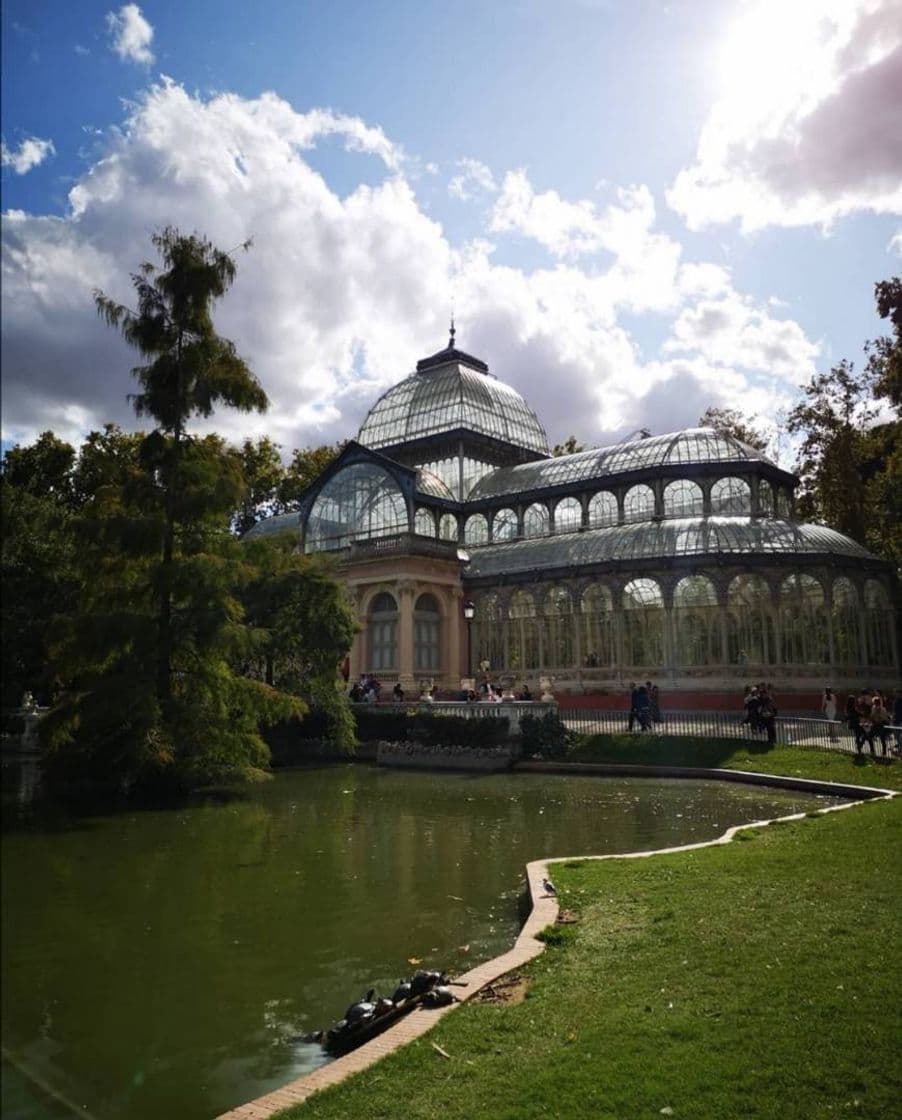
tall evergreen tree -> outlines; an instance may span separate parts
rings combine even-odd
[[[98,311],[107,323],[122,330],[124,338],[150,361],[132,370],[142,390],[131,398],[138,416],[151,416],[159,425],[148,451],[158,478],[163,499],[164,528],[158,590],[158,645],[157,692],[159,703],[166,705],[172,689],[172,601],[177,529],[180,521],[179,494],[183,484],[184,450],[187,423],[196,416],[209,417],[216,405],[223,404],[244,411],[264,411],[268,405],[267,396],[231,342],[218,336],[212,323],[212,305],[230,289],[236,270],[232,257],[197,235],[185,236],[169,226],[151,238],[162,260],[163,268],[146,261],[132,279],[138,297],[135,311],[99,292],[94,293]]]

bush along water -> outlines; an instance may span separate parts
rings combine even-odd
[[[539,755],[545,758],[559,759],[566,756],[576,737],[574,732],[569,730],[556,712],[548,711],[541,715],[524,714],[520,720],[522,743],[522,754],[526,759]]]

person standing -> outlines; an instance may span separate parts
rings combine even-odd
[[[837,739],[835,720],[837,708],[837,704],[836,695],[830,687],[826,687],[822,698],[821,707],[822,712],[825,718],[829,723],[828,732],[830,740],[834,742],[838,740]]]
[[[887,744],[889,733],[886,729],[890,722],[890,716],[881,693],[874,694],[870,715],[872,733],[871,731],[872,752],[873,754],[873,738],[876,734],[880,738],[882,755],[885,759],[887,752]]]
[[[758,717],[759,726],[766,732],[768,745],[773,745],[776,739],[775,722],[777,711],[768,685],[766,685],[758,691],[759,706]]]
[[[655,684],[647,683],[649,694],[651,719],[654,724],[660,724],[662,720],[660,705],[660,696],[659,687]]]
[[[635,682],[630,682],[630,706],[628,724],[628,732],[632,733],[638,716],[637,703],[638,705],[638,690]]]
[[[640,686],[637,691],[636,706],[636,711],[641,731],[647,731],[651,730],[651,710],[649,693],[646,686]]]

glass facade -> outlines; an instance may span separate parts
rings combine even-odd
[[[476,360],[451,349],[434,356],[375,403],[347,457],[302,496],[299,512],[262,521],[248,536],[299,530],[306,551],[348,550],[349,563],[365,562],[385,586],[414,559],[420,564],[401,575],[415,595],[377,593],[366,613],[360,667],[377,672],[398,672],[401,655],[417,673],[454,674],[448,636],[458,624],[445,612],[461,593],[476,604],[471,630],[473,664],[522,676],[546,670],[560,680],[580,673],[589,681],[670,673],[673,679],[774,679],[779,669],[798,682],[848,678],[898,665],[892,575],[867,549],[832,529],[791,520],[794,478],[756,450],[720,432],[699,428],[623,442],[610,447],[550,457],[543,428],[518,393],[498,381]],[[427,541],[460,542],[459,553]],[[381,539],[380,544],[354,550],[349,546]]]
[[[306,522],[305,547],[307,552],[343,548],[357,541],[409,531],[407,507],[399,485],[386,470],[373,463],[355,463],[339,470],[321,489],[312,506]]]

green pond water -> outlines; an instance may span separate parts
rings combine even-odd
[[[3,1116],[50,1120],[64,1117],[205,1120],[318,1066],[325,1056],[298,1036],[336,1020],[369,986],[391,990],[416,957],[426,966],[461,971],[510,947],[520,925],[525,863],[537,857],[631,851],[713,838],[733,824],[812,808],[822,798],[723,783],[562,776],[402,773],[354,764],[282,773],[238,802],[80,818],[35,817],[28,808],[28,774],[7,764],[2,868]]]

